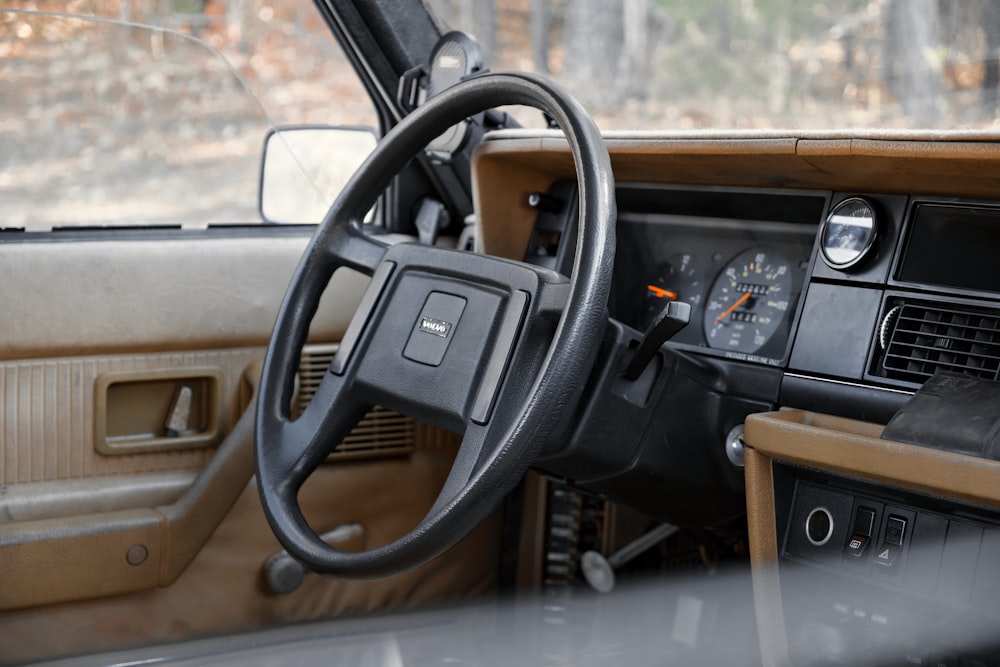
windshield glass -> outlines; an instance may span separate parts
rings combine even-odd
[[[1000,35],[1000,3],[989,0],[563,0],[498,0],[486,4],[455,0],[428,0],[428,6],[447,29],[465,30],[480,39],[490,69],[523,69],[552,74],[588,107],[602,129],[846,129],[869,128],[918,129],[991,129],[996,126]]]

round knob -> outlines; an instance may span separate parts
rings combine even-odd
[[[269,557],[265,563],[264,569],[266,581],[273,592],[277,594],[287,594],[297,590],[304,580],[305,572],[304,566],[293,558],[286,552],[282,551]]]
[[[743,438],[744,434],[744,426],[741,424],[735,427],[728,433],[725,444],[726,455],[731,464],[739,468],[745,467],[745,443]]]
[[[878,332],[879,344],[883,351],[887,351],[889,346],[890,340],[901,311],[903,306],[897,305],[888,311],[880,324]]]
[[[816,507],[808,514],[805,524],[806,535],[809,542],[815,546],[823,546],[829,541],[833,533],[834,523],[833,516],[827,508],[823,507]]]
[[[581,558],[581,570],[587,582],[596,590],[601,593],[608,593],[615,588],[615,576],[614,571],[610,563],[599,553],[595,551],[586,551]]]

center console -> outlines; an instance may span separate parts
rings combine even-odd
[[[767,664],[790,664],[939,665],[995,665],[1000,657],[1000,641],[995,631],[1000,621],[1000,464],[991,460],[882,439],[879,425],[795,410],[753,416],[747,419],[747,485],[758,614]]]

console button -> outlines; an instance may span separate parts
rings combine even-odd
[[[857,535],[868,537],[872,536],[876,512],[875,510],[865,507],[859,507],[856,513],[853,532]]]
[[[867,547],[871,537],[854,533],[849,540],[844,550],[845,554],[854,557],[859,557],[863,555]]]
[[[898,546],[883,542],[876,551],[874,558],[874,562],[879,565],[889,568],[893,568],[901,551],[900,547]]]
[[[898,546],[902,546],[905,534],[907,523],[906,519],[895,515],[890,515],[888,518],[885,531],[885,542],[892,545]]]
[[[865,552],[873,532],[876,514],[875,510],[865,507],[859,507],[856,511],[853,529],[853,533],[850,537],[844,549],[845,555],[851,556],[857,558],[861,557]]]

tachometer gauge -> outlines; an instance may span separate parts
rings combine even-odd
[[[751,354],[763,347],[777,332],[787,313],[792,297],[792,278],[789,263],[781,254],[764,247],[745,250],[729,262],[716,279],[708,296],[704,316],[704,329],[707,342],[711,348]]]
[[[648,326],[652,320],[665,306],[664,298],[671,301],[684,301],[694,307],[700,304],[703,297],[704,287],[703,273],[696,257],[690,253],[683,252],[672,255],[657,267],[656,275],[650,277],[646,287],[643,325]]]

